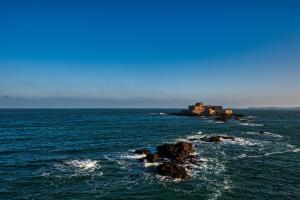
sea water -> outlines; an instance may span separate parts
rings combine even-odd
[[[215,123],[209,118],[197,118],[167,115],[180,109],[1,109],[0,114],[0,199],[179,199],[299,199],[300,191],[300,111],[294,110],[234,110],[251,116],[252,121],[240,124],[237,120],[226,123]],[[151,164],[137,161],[145,155],[134,155],[134,151],[139,148],[145,148],[154,152],[157,145],[169,142],[186,141],[192,141],[196,151],[197,163],[190,166],[188,172],[191,179],[184,181],[171,179],[157,175],[154,170],[157,163]],[[202,142],[200,137],[218,135],[235,136],[235,141],[225,140],[219,144]],[[258,131],[265,131],[259,135]]]

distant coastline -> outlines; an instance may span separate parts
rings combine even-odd
[[[300,107],[274,107],[270,106],[272,107],[248,107],[248,109],[260,109],[275,110],[300,110]]]

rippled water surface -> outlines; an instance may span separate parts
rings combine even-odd
[[[227,123],[213,123],[209,118],[194,118],[173,116],[165,114],[177,110],[155,109],[89,109],[45,110],[34,109],[30,110],[0,110],[0,199],[146,199],[151,198],[170,199],[297,199],[300,195],[300,111],[292,110],[237,110],[253,117],[253,123],[239,123],[234,121]],[[188,181],[171,180],[155,175],[155,168],[144,164],[137,161],[133,151],[138,148],[148,148],[153,151],[157,145],[167,142],[173,142],[192,139],[197,155],[198,162],[188,171],[191,177]],[[235,141],[224,140],[222,144],[204,143],[199,138],[209,135],[228,135],[236,137]],[[261,130],[265,131],[263,135],[257,133]]]

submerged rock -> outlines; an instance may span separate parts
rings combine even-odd
[[[257,133],[262,134],[266,133],[265,132],[261,130]]]
[[[210,137],[206,137],[200,138],[202,141],[207,142],[211,142],[218,143],[222,142],[222,139],[225,139],[234,140],[234,137],[230,136],[212,136]]]
[[[188,175],[185,168],[176,164],[177,163],[171,162],[165,162],[165,163],[158,165],[156,169],[157,169],[157,173],[164,176],[168,176],[173,178],[177,178],[185,180],[188,179],[189,176]]]

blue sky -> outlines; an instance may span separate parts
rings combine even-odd
[[[300,0],[272,1],[96,1],[0,1],[0,107],[183,107],[196,101],[202,101],[233,107],[262,106],[300,106]]]

